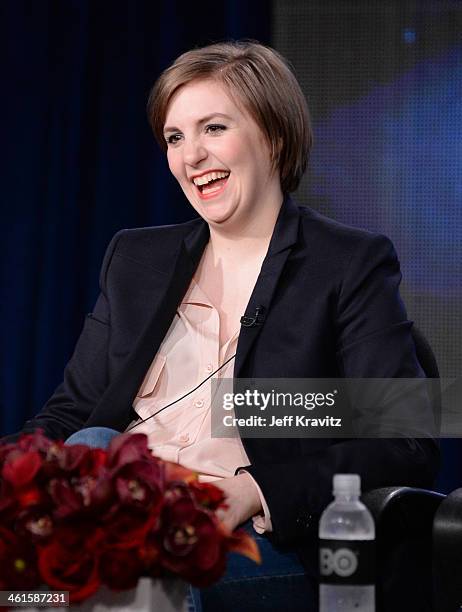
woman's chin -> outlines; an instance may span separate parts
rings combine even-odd
[[[201,215],[204,220],[211,225],[222,226],[230,220],[231,214],[227,214],[221,213],[213,214],[205,213]]]
[[[205,202],[201,202],[200,207],[196,208],[197,211],[207,223],[221,225],[229,220],[233,215],[234,211],[233,207],[229,206],[223,200],[215,202],[211,200]]]

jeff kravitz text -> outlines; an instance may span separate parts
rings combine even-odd
[[[328,416],[317,418],[312,418],[301,415],[286,415],[282,417],[276,417],[273,415],[270,420],[265,417],[255,415],[251,415],[247,417],[238,417],[228,414],[223,417],[223,424],[227,427],[317,427],[342,427],[342,419],[334,417]]]

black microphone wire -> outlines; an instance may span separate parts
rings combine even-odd
[[[194,392],[225,366],[233,359],[236,357],[236,353],[229,358],[217,369],[202,381],[195,387],[189,391],[179,398],[168,404],[160,409],[156,412],[145,419],[142,419],[129,428],[122,433],[127,433],[136,427],[147,421],[157,415],[164,410],[169,407],[177,403],[186,397]]]

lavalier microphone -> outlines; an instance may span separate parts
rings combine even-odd
[[[255,313],[253,317],[243,316],[239,319],[242,326],[247,327],[253,327],[258,326],[262,324],[264,320],[264,307],[260,304],[256,309]]]

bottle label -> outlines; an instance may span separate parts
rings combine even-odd
[[[319,543],[320,565],[320,582],[324,584],[363,585],[375,583],[375,540],[342,540],[320,539]]]

